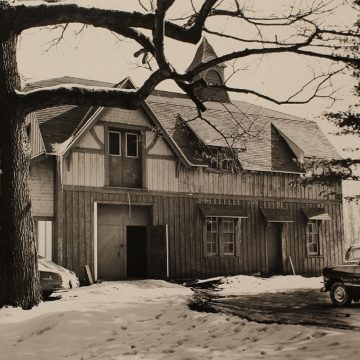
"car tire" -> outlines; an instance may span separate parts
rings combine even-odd
[[[352,300],[348,290],[346,286],[343,283],[339,282],[335,282],[331,287],[330,291],[330,295],[332,303],[337,306],[341,307],[342,306],[346,306],[350,304]]]
[[[42,291],[42,296],[43,300],[47,300],[51,295],[53,292],[54,291],[44,291],[43,293]]]

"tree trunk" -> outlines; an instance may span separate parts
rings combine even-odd
[[[1,169],[0,184],[0,308],[6,305],[19,306],[27,310],[39,303],[41,298],[34,229],[34,225],[31,214],[31,206],[28,185],[30,158],[30,148],[23,114],[20,106],[16,102],[14,94],[15,90],[20,88],[20,78],[17,70],[16,53],[16,38],[11,33],[7,34],[2,31],[0,35],[0,107],[1,111],[0,126],[0,165]]]

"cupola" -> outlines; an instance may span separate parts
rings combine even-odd
[[[193,80],[197,80],[202,79],[209,85],[220,85],[224,84],[224,70],[226,66],[223,64],[218,64],[206,70],[195,76]],[[193,69],[197,64],[205,63],[210,60],[217,58],[217,54],[215,52],[213,48],[205,37],[203,38],[187,71]],[[199,87],[195,92],[196,94],[201,100],[206,101],[231,102],[227,93],[224,89],[220,89],[204,87]]]

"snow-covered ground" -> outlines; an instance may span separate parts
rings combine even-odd
[[[189,289],[162,281],[147,280],[105,283],[82,288],[78,288],[62,294],[62,299],[43,303],[35,309],[29,311],[7,308],[0,310],[0,359],[7,360],[49,360],[64,359],[75,360],[100,359],[104,360],[137,359],[220,359],[224,360],[239,359],[348,359],[360,359],[358,348],[359,333],[351,331],[333,330],[295,325],[266,325],[249,322],[234,316],[193,312],[187,308],[186,301],[191,292]],[[242,277],[228,278],[224,291],[237,294],[257,291],[255,285],[263,286],[270,290],[284,290],[289,287],[310,288],[318,286],[320,279],[306,279],[298,277],[277,277],[263,280],[256,278]]]
[[[317,277],[307,278],[300,276],[274,276],[270,278],[264,278],[241,275],[236,276],[219,278],[221,282],[220,289],[222,288],[221,295],[232,295],[253,294],[257,294],[267,292],[274,292],[299,289],[319,289],[323,286],[322,281],[322,277]]]

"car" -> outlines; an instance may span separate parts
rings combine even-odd
[[[321,291],[325,292],[329,291],[332,303],[337,306],[348,306],[352,301],[359,302],[360,298],[360,244],[355,246],[351,246],[347,251],[345,257],[345,263],[333,266],[328,266],[323,269],[322,274],[323,274],[324,286]]]
[[[70,289],[77,287],[79,287],[79,280],[74,272],[62,267],[51,261],[39,255],[38,256],[38,266],[40,277],[40,282],[43,299],[47,299],[53,292],[58,291]]]

